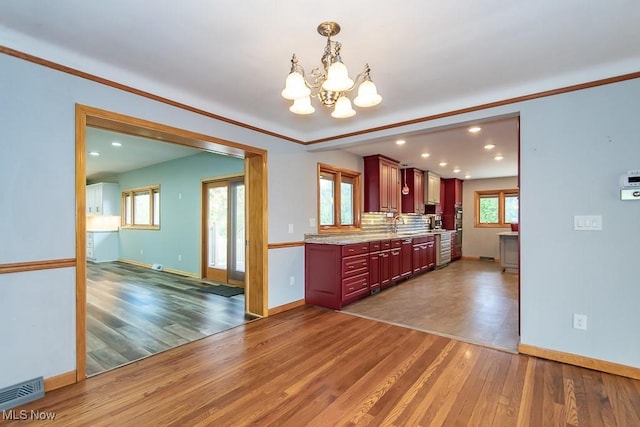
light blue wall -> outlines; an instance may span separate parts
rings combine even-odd
[[[149,264],[161,264],[167,268],[197,275],[201,273],[202,181],[233,174],[238,175],[243,173],[245,160],[204,152],[194,155],[122,174],[118,177],[121,190],[153,185],[160,185],[160,218],[161,226],[159,230],[121,229],[119,233],[120,247],[119,258]]]

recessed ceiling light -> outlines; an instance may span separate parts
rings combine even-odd
[[[461,170],[458,168],[454,168],[456,169],[453,169],[454,174],[455,173],[459,173]]]
[[[441,162],[440,161],[439,166],[443,167],[447,165],[449,163],[445,162]]]
[[[95,156],[100,156],[100,153],[96,151],[92,151],[88,153],[90,154],[88,155]]]
[[[464,176],[465,179],[469,179],[472,177],[470,176],[472,175],[468,174]]]
[[[504,157],[500,154],[499,154],[495,156],[494,159],[500,161],[498,160],[502,160]]]
[[[468,132],[472,133],[476,133],[480,131],[481,131],[481,127],[477,126],[473,126],[468,129]]]
[[[110,144],[115,147],[120,147],[122,144],[119,142],[115,141]]]
[[[407,142],[405,140],[399,139],[401,140],[397,140],[396,143],[398,145],[403,145]]]
[[[488,144],[484,146],[485,149],[490,150],[496,147],[495,146],[494,144]]]
[[[427,158],[431,155],[428,153],[423,153],[422,152],[421,157],[426,158]]]

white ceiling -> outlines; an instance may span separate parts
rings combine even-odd
[[[534,2],[516,2],[512,0],[459,0],[455,1],[407,0],[399,2],[327,0],[321,3],[286,0],[275,1],[145,0],[112,0],[105,2],[78,0],[3,0],[0,4],[0,44],[27,53],[290,138],[306,142],[364,130],[492,102],[640,71],[640,2],[633,0],[538,0]],[[343,44],[342,57],[353,78],[369,62],[373,79],[384,99],[380,105],[344,120],[334,119],[316,103],[316,114],[298,117],[288,111],[289,102],[279,96],[290,66],[291,53],[295,53],[306,70],[319,66],[325,40],[315,31],[319,23],[328,20],[338,21],[343,30],[334,38]],[[407,164],[416,157],[409,150],[419,142],[432,152],[432,160],[443,157],[479,178],[487,174],[472,162],[487,154],[466,149],[460,132],[455,140],[440,132],[437,143],[433,136],[410,136],[401,152],[388,143],[375,148],[362,145],[347,149],[363,155],[378,150]],[[486,125],[478,138],[493,139],[509,153],[502,165],[510,164],[512,172],[495,170],[492,174],[515,173],[513,158],[516,141],[490,133],[494,126]]]
[[[126,172],[199,153],[200,150],[185,146],[118,133],[96,128],[88,127],[86,131],[86,146],[87,150],[86,163],[86,177],[88,181],[96,182],[101,181],[110,182],[116,175]],[[89,153],[98,153],[97,157]],[[113,143],[119,143],[119,146],[114,146]]]

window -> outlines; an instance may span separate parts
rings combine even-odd
[[[159,186],[154,186],[144,187],[127,190],[122,192],[122,227],[127,228],[156,229],[160,229],[160,191]]]
[[[335,168],[331,166],[318,163],[318,204],[319,232],[330,232],[351,231],[359,228],[360,224],[360,173],[358,172]]]
[[[519,189],[512,189],[508,190],[475,191],[475,227],[497,227],[501,228],[508,227],[512,223],[518,223],[519,214]]]

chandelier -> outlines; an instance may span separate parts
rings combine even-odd
[[[382,98],[377,92],[375,84],[371,81],[369,64],[366,64],[362,72],[353,80],[349,79],[347,67],[343,64],[340,54],[342,45],[330,38],[340,32],[340,26],[334,22],[323,22],[316,28],[319,34],[327,38],[327,42],[321,60],[324,69],[314,68],[308,78],[294,53],[291,60],[291,70],[286,80],[285,89],[280,93],[285,99],[294,101],[289,110],[294,113],[303,115],[312,113],[316,110],[311,103],[311,97],[317,97],[324,106],[335,108],[330,115],[335,118],[348,118],[356,114],[346,94],[354,89],[362,77],[362,81],[358,88],[358,93],[353,102],[357,107],[371,107],[380,103]]]

